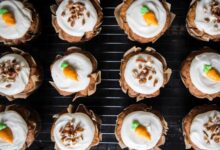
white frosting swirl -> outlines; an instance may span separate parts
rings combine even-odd
[[[211,65],[213,67],[218,70],[219,73],[220,71],[220,55],[216,53],[210,52],[206,52],[196,56],[193,60],[190,66],[190,77],[193,84],[198,90],[204,93],[209,94],[213,94],[219,92],[220,92],[220,82],[217,82],[210,79],[209,78],[203,70],[205,64]]]
[[[55,123],[54,131],[53,132],[55,141],[58,146],[61,150],[85,150],[89,147],[93,140],[95,133],[95,127],[92,121],[89,116],[83,113],[75,113],[71,114],[69,113],[60,116]],[[84,129],[82,133],[83,139],[83,140],[78,141],[76,144],[71,146],[72,147],[67,147],[62,143],[60,133],[60,129],[66,125],[69,121],[71,121],[74,120],[74,125],[76,125],[80,122],[80,126]]]
[[[12,61],[13,60],[15,59],[20,65],[21,67],[21,69],[16,77],[15,81],[14,82],[12,81],[0,82],[0,93],[2,93],[6,95],[14,95],[23,92],[25,88],[29,81],[30,72],[30,68],[28,63],[23,56],[16,54],[7,54],[0,58],[0,63],[5,62],[8,60]],[[5,87],[8,85],[10,85],[10,87]]]
[[[216,35],[220,34],[220,22],[217,21],[217,19],[214,14],[213,15],[211,11],[211,7],[210,5],[213,0],[197,0],[197,3],[195,13],[195,21],[194,21],[197,28],[201,31],[203,31],[208,34],[212,35]],[[216,0],[214,1],[218,2],[219,8],[220,6],[220,0]]]
[[[155,92],[162,86],[164,81],[163,70],[163,64],[156,58],[150,55],[146,54],[139,54],[132,56],[128,61],[125,68],[124,75],[126,83],[135,91],[139,93],[146,94],[151,94]],[[152,71],[149,71],[149,76],[148,74],[147,80],[148,81],[144,84],[140,84],[133,74],[133,70],[136,69],[138,69],[139,64],[142,64],[144,69],[145,64],[155,70],[155,74],[152,73]],[[138,63],[137,60],[139,58],[143,58],[147,61],[150,58],[153,63],[150,62],[146,63]],[[148,78],[150,76],[152,76],[152,78],[150,81]],[[157,83],[154,85],[155,80],[157,80]],[[141,73],[141,70],[140,71]]]
[[[211,137],[211,133],[205,130],[204,124],[205,124],[209,121],[210,117],[214,117],[212,116],[217,115],[219,118],[220,116],[220,112],[218,111],[210,111],[197,115],[193,120],[190,129],[190,138],[193,143],[200,149],[205,150],[219,150],[220,148],[220,143],[217,143],[213,140],[209,140],[210,144],[206,143],[208,142],[204,140],[204,130],[209,135],[207,136]]]
[[[138,0],[136,1],[135,1],[131,4],[126,13],[126,20],[129,26],[134,33],[145,38],[151,38],[159,34],[163,29],[166,23],[167,15],[167,13],[164,7],[160,1],[158,0]],[[145,21],[141,12],[141,8],[143,5],[148,6],[150,10],[154,12],[158,21],[158,25],[156,26],[151,25],[147,25]]]
[[[56,12],[57,22],[61,29],[67,33],[68,34],[74,36],[83,36],[86,32],[93,31],[98,19],[98,16],[96,10],[90,0],[70,0],[74,2],[74,3],[79,2],[83,3],[86,9],[87,10],[83,11],[83,16],[82,16],[77,19],[75,19],[75,23],[72,27],[69,21],[68,23],[68,19],[71,15],[71,13],[68,9],[67,11],[67,7],[69,0],[63,0],[61,4],[59,6]],[[62,15],[63,11],[65,11],[65,15],[64,16]],[[83,19],[85,19],[85,23],[83,25]],[[91,14],[88,17],[87,13]]]
[[[60,90],[68,92],[73,92],[71,93],[77,92],[83,90],[88,86],[90,82],[90,78],[88,77],[92,72],[92,68],[93,70],[92,64],[89,58],[83,54],[79,53],[72,53],[62,58],[57,60],[52,66],[51,71],[52,77],[55,84]],[[76,81],[66,78],[61,67],[61,64],[64,62],[68,62],[76,71],[78,75],[78,81]]]
[[[124,119],[122,125],[121,132],[121,136],[124,143],[127,147],[131,149],[144,150],[152,149],[157,143],[161,137],[162,135],[163,128],[160,120],[159,117],[154,114],[150,112],[139,111],[135,111],[127,115]],[[131,127],[132,123],[135,119],[136,120],[140,122],[140,124],[146,127],[151,136],[151,141],[147,141],[147,140],[143,138],[138,136]]]
[[[25,121],[17,112],[13,111],[7,111],[5,112],[1,112],[0,115],[0,122],[2,122],[6,124],[11,130],[13,135],[13,143],[11,144],[4,142],[0,140],[0,149],[5,150],[20,150],[23,146],[25,143],[27,136],[28,132],[28,128],[26,123]]]
[[[0,8],[8,8],[13,14],[15,18],[16,22],[17,23],[13,26],[8,26],[3,20],[1,15],[0,17],[0,36],[6,39],[15,39],[23,37],[27,32],[29,29],[31,25],[32,19],[31,11],[24,7],[23,3],[17,0],[2,0],[4,1],[0,1]]]

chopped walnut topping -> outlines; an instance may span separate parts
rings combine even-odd
[[[158,82],[158,79],[156,79],[155,78],[153,86],[154,85],[155,87]]]
[[[213,0],[210,5],[211,7],[211,12],[216,18],[218,23],[219,21],[220,23],[220,7],[219,3],[215,0]]]
[[[208,18],[203,19],[208,23],[209,21],[210,23],[210,19]]]

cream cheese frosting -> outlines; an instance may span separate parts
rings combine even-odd
[[[167,15],[167,13],[164,7],[160,1],[158,0],[137,0],[139,1],[135,1],[131,4],[126,13],[126,20],[129,26],[134,33],[145,38],[150,38],[154,37],[160,33],[163,29],[166,23]],[[141,7],[143,6],[148,6],[148,7],[155,15],[158,21],[158,25],[156,26],[151,25],[147,25],[145,21],[141,12]]]
[[[79,37],[83,36],[86,32],[93,31],[94,28],[97,22],[98,18],[97,12],[90,0],[63,0],[61,4],[59,6],[56,12],[56,14],[57,22],[61,29],[68,34],[74,36],[79,36]],[[74,15],[78,15],[80,17],[74,17]],[[70,3],[74,6],[69,6],[71,5],[68,3]],[[71,7],[73,9],[68,9]],[[79,11],[78,8],[81,8]],[[78,14],[80,13],[81,15]],[[74,19],[69,19],[72,18]]]
[[[190,66],[190,77],[193,84],[197,89],[204,93],[210,94],[214,94],[215,93],[220,92],[220,82],[217,82],[210,79],[204,71],[204,65],[210,65],[216,69],[217,69],[218,72],[220,72],[220,55],[216,53],[210,52],[206,52],[196,56],[192,61],[191,65]]]
[[[195,21],[194,21],[196,26],[200,31],[204,31],[204,32],[209,34],[210,35],[219,35],[220,33],[220,21],[217,16],[219,16],[220,14],[216,14],[214,13],[214,9],[213,7],[218,7],[219,11],[220,9],[220,0],[215,0],[216,4],[215,5],[215,6],[212,3],[215,1],[213,0],[197,0],[195,14]]]
[[[212,110],[214,111],[210,111],[197,115],[193,120],[190,129],[190,138],[193,143],[200,149],[205,150],[219,150],[220,148],[220,142],[215,142],[215,136],[212,135],[215,134],[216,133],[209,131],[211,130],[207,130],[207,127],[210,127],[214,125],[218,124],[218,130],[216,130],[218,133],[219,135],[220,119],[220,112],[218,111]],[[212,122],[209,121],[212,120]],[[212,139],[211,136],[213,136]],[[205,138],[206,137],[208,138]]]
[[[135,111],[127,115],[124,119],[122,123],[121,132],[121,137],[124,144],[131,149],[144,150],[152,149],[152,148],[156,146],[157,143],[160,139],[162,135],[163,128],[160,120],[159,117],[154,114],[150,112],[139,111]],[[151,140],[149,141],[139,136],[135,133],[131,127],[131,125],[134,120],[137,120],[141,124],[146,127],[151,136]]]
[[[151,94],[155,92],[162,86],[164,81],[163,70],[163,64],[156,58],[148,54],[139,54],[132,56],[128,61],[125,68],[124,75],[126,83],[136,92],[144,94]],[[141,80],[143,74],[144,80],[146,79],[146,82],[142,83]],[[140,60],[138,59],[144,59],[142,60],[138,61]]]
[[[53,132],[55,141],[58,146],[61,150],[86,150],[91,144],[93,140],[95,133],[95,127],[92,121],[89,117],[89,116],[83,113],[72,113],[74,114],[69,113],[68,114],[64,114],[62,115],[56,120]],[[65,126],[69,121],[73,121],[73,126],[75,126],[75,128],[78,124],[83,130],[81,134],[81,135],[78,134],[74,136],[83,136],[82,137],[82,139],[77,141],[75,144],[65,143],[65,144],[69,144],[69,146],[64,145],[64,143],[62,141],[60,132]],[[73,136],[75,135],[71,135]]]
[[[0,58],[0,64],[1,64],[7,61],[11,61],[16,60],[16,61],[20,66],[20,70],[17,75],[14,81],[7,80],[5,81],[2,79],[0,79],[0,92],[6,95],[14,95],[23,92],[25,88],[29,81],[30,72],[30,68],[28,63],[23,56],[16,54],[7,54]],[[3,71],[5,67],[2,67]],[[1,75],[3,74],[1,71]]]
[[[8,126],[11,130],[13,134],[13,143],[11,144],[4,142],[0,140],[0,149],[5,150],[20,150],[23,146],[25,143],[27,136],[28,132],[28,128],[26,123],[25,121],[17,112],[13,111],[7,111],[5,112],[1,112],[0,115],[0,122],[2,122]]]
[[[89,58],[83,54],[79,53],[72,53],[60,59],[56,60],[52,66],[51,70],[51,74],[54,82],[55,84],[60,90],[68,92],[72,92],[72,93],[80,91],[85,89],[89,85],[90,81],[89,75],[91,74],[93,69],[92,64]],[[78,75],[78,81],[76,81],[66,78],[61,67],[61,64],[64,62],[68,62],[76,71]]]
[[[0,18],[0,35],[2,38],[9,39],[17,39],[22,37],[26,34],[29,29],[31,25],[32,19],[32,15],[30,11],[26,8],[25,7],[23,3],[17,0],[4,0],[0,1],[0,9],[5,8],[9,9],[13,14],[16,21],[16,24],[13,26],[8,26],[3,20],[1,15]]]

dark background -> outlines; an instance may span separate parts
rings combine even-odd
[[[184,59],[192,50],[196,50],[204,46],[209,46],[219,51],[220,42],[205,42],[199,41],[189,36],[185,28],[185,22],[186,14],[191,0],[168,0],[172,5],[172,10],[176,15],[174,22],[165,35],[160,38],[155,44],[140,44],[130,41],[124,33],[118,26],[114,17],[114,9],[122,0],[101,0],[101,4],[105,16],[101,33],[91,41],[78,45],[91,52],[97,59],[99,63],[99,67],[102,72],[102,82],[98,87],[96,92],[93,96],[78,99],[74,104],[82,103],[86,105],[101,117],[102,121],[101,131],[103,134],[103,139],[98,146],[94,147],[93,150],[113,150],[120,149],[114,135],[114,128],[117,115],[126,107],[131,104],[135,103],[135,100],[129,97],[121,91],[118,81],[119,79],[119,71],[120,61],[125,51],[135,45],[144,48],[147,46],[152,46],[166,58],[168,65],[173,71],[170,82],[161,92],[160,96],[142,101],[141,102],[152,106],[161,111],[169,125],[169,131],[167,136],[165,145],[160,148],[167,150],[172,149],[181,150],[185,148],[181,129],[182,118],[195,106],[202,104],[220,104],[220,98],[215,99],[212,103],[207,100],[201,100],[191,96],[188,91],[181,82],[179,72],[181,63]],[[0,104],[11,104],[16,103],[24,105],[30,105],[39,112],[42,120],[42,130],[29,150],[52,150],[54,146],[50,139],[50,130],[52,123],[52,116],[57,113],[65,109],[72,101],[72,97],[66,97],[60,96],[48,82],[51,78],[49,67],[56,55],[61,54],[70,46],[75,45],[60,40],[54,30],[51,24],[51,14],[49,6],[56,2],[53,0],[30,0],[39,12],[42,20],[42,33],[38,39],[24,45],[16,46],[30,53],[42,65],[44,72],[44,81],[42,86],[26,100],[17,100],[13,102],[8,102],[5,98],[0,97]],[[1,51],[7,50],[7,46],[0,44]]]

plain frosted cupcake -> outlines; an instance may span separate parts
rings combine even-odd
[[[220,108],[219,106],[211,105],[205,105],[201,106],[198,106],[194,108],[187,114],[183,120],[183,133],[185,141],[186,147],[186,149],[190,149],[192,148],[196,150],[219,150],[220,148],[220,135],[219,131],[220,127]]]
[[[6,44],[12,44],[14,45],[24,43],[31,40],[38,34],[39,34],[39,26],[40,28],[39,20],[39,16],[32,4],[31,4],[26,0],[4,0],[0,1],[0,42],[2,42]]]
[[[192,0],[187,16],[186,21],[186,26],[188,31],[190,35],[198,39],[205,41],[213,40],[214,41],[219,41],[220,39],[220,0]]]
[[[98,35],[101,30],[101,26],[103,18],[102,7],[101,9],[99,0],[56,0],[57,4],[51,6],[52,16],[52,24],[58,34],[60,39],[70,42],[80,42],[87,41],[91,39],[95,36]]]
[[[4,106],[0,105],[0,148],[3,150],[24,150],[28,148],[32,144],[36,137],[40,129],[40,119],[38,113],[33,110],[33,109],[26,107],[18,105],[16,105]]]
[[[171,24],[174,18],[174,13],[173,15],[170,11],[171,5],[168,3],[164,1],[156,0],[124,0],[121,4],[116,7],[115,12],[115,16],[117,21],[119,25],[125,32],[128,36],[129,39],[143,43],[154,42],[158,39],[164,34]]]
[[[136,47],[133,47],[130,49],[125,53],[121,62],[120,71],[120,85],[124,93],[126,93],[131,97],[135,97],[137,101],[142,100],[145,98],[149,98],[158,96],[160,93],[160,88],[165,86],[168,82],[172,71],[167,66],[166,59],[152,48],[148,46],[144,51],[140,48]]]
[[[88,150],[92,148],[93,146],[98,145],[101,140],[101,135],[100,131],[101,121],[94,113],[92,110],[87,109],[84,105],[81,104],[76,107],[74,107],[71,105],[68,106],[67,110],[63,113],[58,114],[53,116],[55,119],[51,129],[51,140],[56,143],[55,144],[55,150]]]
[[[115,134],[120,146],[122,149],[126,148],[138,150],[142,150],[159,149],[159,146],[163,145],[165,142],[165,136],[167,132],[168,128],[167,123],[163,117],[159,112],[144,104],[133,104],[123,110],[118,116],[116,121]]]
[[[191,94],[198,98],[206,98],[210,100],[212,100],[217,97],[220,97],[220,54],[219,54],[215,51],[207,47],[204,48],[200,50],[191,52],[185,60],[183,61],[181,71],[181,76],[182,80],[185,85],[189,90]]]
[[[25,99],[39,87],[42,82],[42,75],[40,69],[31,55],[23,51],[16,48],[11,48],[10,52],[3,53],[0,58],[0,94],[1,96],[5,96],[8,100],[13,100],[19,98]]]

